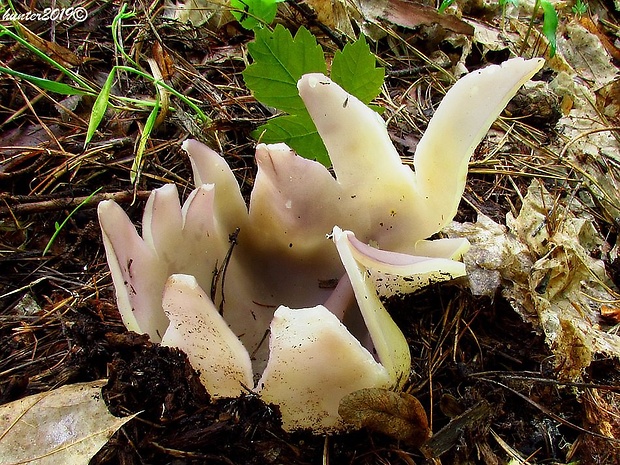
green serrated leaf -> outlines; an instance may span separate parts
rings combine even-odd
[[[263,142],[268,143],[275,143],[284,142],[296,152],[306,158],[315,159],[327,167],[332,166],[325,146],[316,129],[310,117],[306,112],[305,114],[280,116],[271,120],[254,131],[252,135]]]
[[[253,93],[256,99],[265,104],[291,114],[298,114],[305,111],[305,107],[298,93],[297,82],[303,74],[315,72],[326,73],[326,66],[323,51],[316,41],[315,37],[305,28],[301,27],[293,38],[290,32],[280,24],[273,31],[262,29],[256,31],[255,40],[247,45],[254,62],[244,70],[243,75],[246,85]]]
[[[269,24],[274,21],[277,11],[277,3],[282,0],[230,0],[230,4],[233,9],[232,14],[244,29],[252,30]]]
[[[383,115],[386,109],[385,107],[379,105],[373,104],[366,105],[380,115]]]
[[[384,79],[385,72],[384,68],[376,67],[376,58],[371,52],[368,44],[362,35],[357,41],[346,45],[342,51],[338,51],[334,56],[331,72],[331,79],[348,92],[356,97],[364,103],[367,104],[379,95]]]
[[[13,70],[9,68],[0,67],[0,71],[15,77],[23,79],[35,85],[41,89],[65,95],[82,95],[87,93],[81,90],[63,83],[41,78]]]
[[[542,32],[549,42],[550,46],[550,57],[554,56],[556,52],[556,35],[558,24],[558,18],[557,13],[554,7],[550,2],[546,0],[542,0],[540,3],[544,13],[543,18],[543,23]]]
[[[115,75],[115,68],[113,68],[109,74],[98,96],[93,105],[90,118],[84,145],[86,147],[92,138],[103,118],[107,109],[109,98]]]
[[[578,16],[581,16],[587,13],[588,9],[587,3],[586,3],[582,0],[577,0],[572,8],[571,8],[573,13]]]

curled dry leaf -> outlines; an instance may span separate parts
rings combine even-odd
[[[87,465],[90,460],[118,429],[134,416],[119,418],[110,414],[101,395],[101,387],[106,384],[106,379],[92,382],[69,385],[44,393],[34,395],[0,406],[0,465],[27,464],[46,465],[58,464]]]
[[[51,42],[43,39],[31,31],[22,24],[18,26],[21,34],[25,40],[54,60],[66,67],[76,67],[81,65],[90,60],[79,57],[69,49],[54,42]]]
[[[396,25],[407,28],[416,28],[422,25],[429,25],[437,24],[446,29],[454,32],[460,34],[472,35],[474,31],[473,27],[454,15],[439,14],[436,8],[422,4],[421,2],[406,0],[357,0],[356,3],[366,20],[371,21],[376,21],[380,19],[386,20]]]
[[[364,427],[406,442],[417,447],[426,442],[432,435],[424,408],[414,396],[403,392],[399,393],[379,388],[369,388],[356,391],[346,396],[341,400],[338,412],[343,419],[359,428]]]
[[[615,284],[607,277],[604,262],[595,256],[603,253],[606,246],[604,239],[594,226],[594,221],[579,197],[570,197],[569,203],[552,195],[540,180],[536,179],[531,183],[518,215],[507,214],[507,227],[501,226],[480,214],[476,224],[453,224],[443,232],[450,236],[466,237],[472,246],[463,258],[473,293],[480,295],[494,295],[500,285],[503,295],[524,320],[529,321],[544,332],[546,340],[554,355],[559,377],[568,380],[579,380],[584,371],[597,356],[620,358],[620,338],[615,327],[613,304],[616,300]]]

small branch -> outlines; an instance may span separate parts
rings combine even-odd
[[[28,214],[62,210],[74,208],[87,200],[89,196],[76,197],[46,200],[15,204],[11,206],[9,203],[13,198],[9,196],[0,196],[0,200],[6,205],[0,207],[0,218],[12,216],[20,214]],[[135,193],[132,191],[123,191],[121,192],[96,194],[87,202],[81,208],[93,208],[100,202],[104,200],[113,200],[119,203],[126,203],[133,202],[134,199],[141,200],[147,199],[151,191],[139,191]]]
[[[345,44],[341,38],[330,28],[317,19],[317,15],[311,7],[306,4],[301,2],[298,0],[286,0],[286,3],[295,9],[299,13],[311,24],[315,25],[317,27],[334,42],[339,49],[342,50]]]

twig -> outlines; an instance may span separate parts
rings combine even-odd
[[[552,379],[538,377],[536,373],[532,373],[531,375],[525,375],[514,372],[490,371],[486,371],[484,372],[473,373],[468,376],[471,377],[487,379],[488,376],[496,376],[505,379],[512,380],[529,381],[542,384],[546,384],[591,389],[596,389],[616,392],[620,392],[620,385],[607,385],[583,382],[578,382],[560,381]]]
[[[586,434],[615,443],[620,444],[620,439],[613,438],[587,429],[577,425],[565,419],[554,413],[547,408],[514,389],[500,382],[486,378],[476,377],[476,379],[499,386],[511,392],[542,412],[546,416],[565,426]]]
[[[6,206],[0,206],[0,218],[21,214],[42,213],[42,212],[63,210],[69,208],[74,208],[84,202],[83,208],[93,208],[100,202],[104,200],[113,200],[119,203],[128,203],[134,200],[134,191],[125,191],[121,192],[96,194],[85,203],[89,196],[85,196],[57,199],[38,201],[13,205],[9,205],[10,196],[0,196],[0,200],[4,202]],[[139,191],[135,193],[135,198],[141,200],[147,199],[151,191]]]
[[[316,13],[308,5],[297,0],[287,0],[286,3],[290,5],[308,21],[308,23],[313,24],[317,27],[334,42],[339,49],[343,49],[345,44],[343,41],[334,31],[317,19]]]

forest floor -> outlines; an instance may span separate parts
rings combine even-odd
[[[545,56],[549,62],[534,79],[543,84],[520,93],[475,152],[456,222],[474,225],[481,214],[501,230],[515,233],[529,218],[519,214],[525,204],[542,215],[553,250],[538,251],[526,238],[519,244],[532,261],[527,271],[495,267],[499,287],[473,291],[467,278],[435,286],[385,303],[410,344],[414,374],[405,387],[424,405],[434,437],[420,449],[368,429],[326,437],[281,430],[277,410],[252,395],[212,402],[183,354],[125,330],[117,308],[96,214],[97,202],[113,197],[138,225],[149,191],[166,183],[175,183],[184,197],[192,190],[191,165],[180,144],[189,137],[203,139],[226,157],[247,196],[255,173],[252,131],[272,117],[272,110],[256,102],[240,75],[248,63],[246,44],[254,38],[219,7],[210,21],[178,22],[165,15],[162,1],[145,4],[130,0],[118,27],[120,2],[84,2],[85,21],[23,20],[22,38],[99,90],[113,66],[134,60],[147,75],[158,68],[168,84],[196,102],[212,122],[201,128],[190,116],[192,109],[173,97],[174,112],[162,111],[146,143],[140,175],[133,183],[129,176],[149,112],[134,102],[155,100],[153,83],[135,74],[119,72],[112,94],[133,99],[108,111],[88,146],[84,144],[95,97],[87,95],[66,96],[46,91],[14,75],[0,73],[0,404],[70,384],[108,378],[103,392],[111,412],[120,416],[138,412],[90,461],[94,464],[449,464],[620,463],[620,264],[616,244],[620,227],[620,111],[618,3],[592,1],[579,16],[564,1],[556,4],[559,17],[557,55],[551,59],[546,39],[540,34],[543,15],[537,15],[529,33],[532,5],[509,5],[504,15],[498,5],[458,0],[443,16],[435,8],[397,0],[373,3],[384,10],[370,19],[378,26],[368,40],[387,74],[379,99],[395,146],[408,162],[436,106],[456,75],[516,56]],[[365,25],[359,17],[318,16],[302,2],[283,2],[275,20],[294,32],[302,25],[313,32],[329,57],[347,42],[343,29],[357,34]],[[56,68],[4,33],[0,38],[0,67],[74,85]],[[565,306],[587,305],[587,316],[561,315]],[[573,237],[559,225],[585,218]],[[606,300],[593,294],[604,281]],[[334,2],[314,1],[315,6],[329,10]],[[28,12],[30,6],[13,3],[18,12]],[[472,249],[480,230],[472,225]],[[11,21],[0,21],[5,30],[15,30]],[[549,320],[561,321],[562,330],[549,326]],[[562,260],[572,253],[579,261]]]

